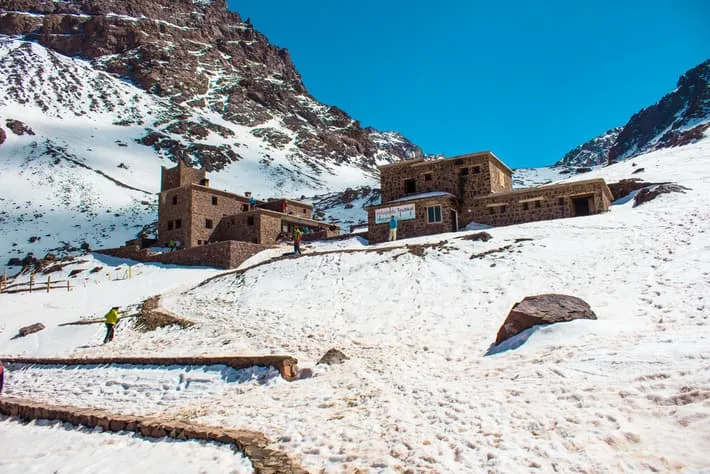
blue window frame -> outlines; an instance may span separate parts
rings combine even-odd
[[[442,221],[441,214],[441,206],[437,205],[437,206],[428,207],[427,210],[428,219],[428,223],[439,223]]]

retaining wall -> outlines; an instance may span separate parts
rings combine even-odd
[[[272,442],[261,433],[251,431],[230,429],[163,419],[159,417],[150,417],[130,415],[121,415],[98,409],[88,409],[69,406],[53,405],[14,398],[0,397],[0,414],[19,418],[27,421],[41,419],[56,420],[90,428],[100,427],[107,431],[129,431],[138,433],[144,437],[159,438],[167,437],[182,440],[194,439],[212,441],[232,445],[250,459],[255,472],[263,474],[271,473],[300,474],[306,472],[286,454],[269,447]]]

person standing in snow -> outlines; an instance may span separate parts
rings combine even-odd
[[[389,222],[389,241],[395,241],[397,238],[397,232],[398,222],[394,215],[391,215],[391,218]]]
[[[299,227],[295,227],[294,230],[293,238],[294,244],[294,254],[297,255],[301,255],[300,246],[301,241],[303,233]]]
[[[107,332],[103,343],[105,344],[113,340],[115,327],[119,320],[118,306],[114,306],[105,316],[105,323]]]

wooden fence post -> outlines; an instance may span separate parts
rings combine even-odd
[[[70,281],[68,279],[67,281],[67,290],[68,292],[71,291]]]
[[[34,274],[32,274],[31,276],[30,274],[29,287],[29,292],[32,293],[32,291],[34,280]]]

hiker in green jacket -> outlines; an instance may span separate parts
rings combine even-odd
[[[107,332],[103,343],[105,344],[113,340],[114,336],[114,332],[115,326],[119,320],[118,306],[114,306],[105,316],[105,323]]]

